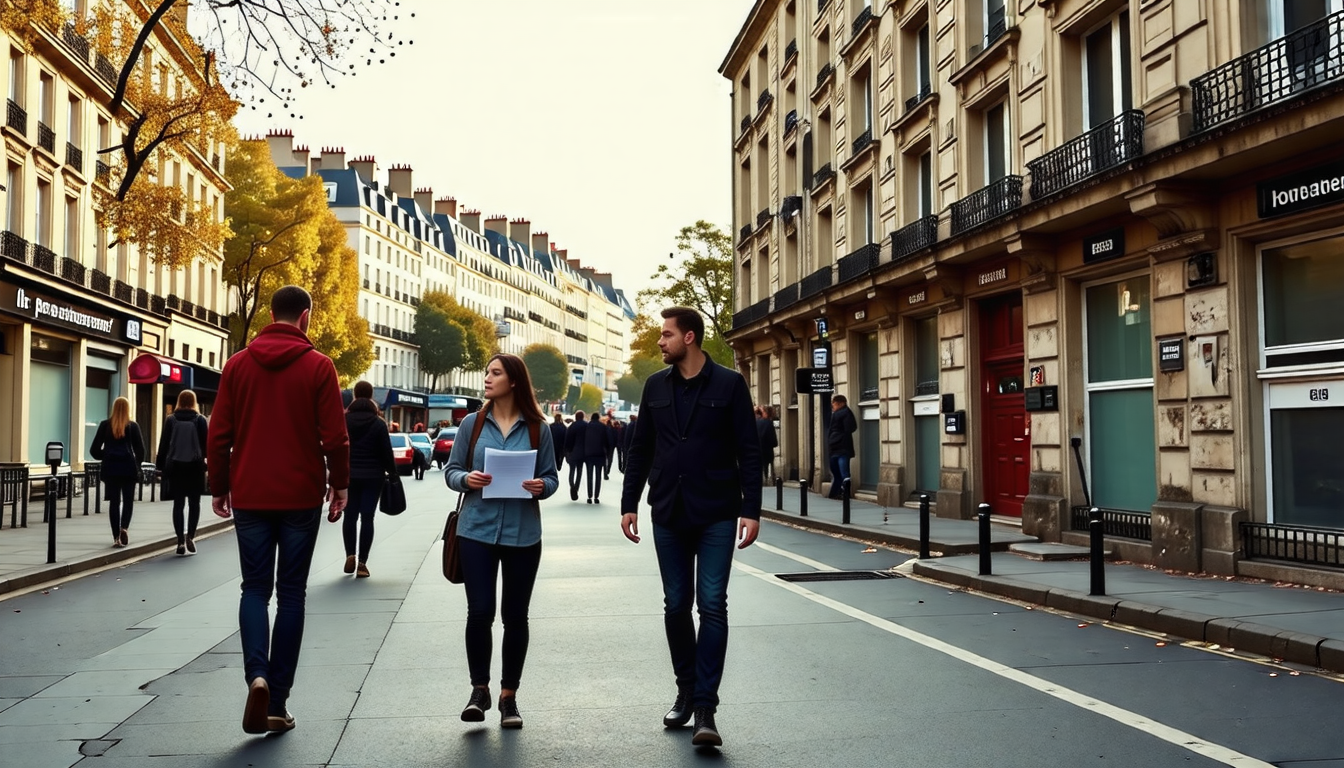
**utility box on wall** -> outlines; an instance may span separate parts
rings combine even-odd
[[[966,418],[964,410],[943,414],[944,418],[944,433],[958,435],[965,434]]]

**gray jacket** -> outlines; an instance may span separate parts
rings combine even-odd
[[[445,472],[445,481],[449,487],[465,494],[458,524],[458,536],[489,544],[519,547],[531,546],[541,540],[540,504],[537,498],[483,499],[480,490],[468,489],[466,478],[470,471],[484,471],[485,453],[488,448],[516,451],[532,450],[528,428],[520,415],[506,439],[494,415],[490,413],[474,448],[471,467],[466,466],[470,440],[479,412],[467,415],[460,424]],[[558,489],[559,483],[550,431],[543,422],[538,437],[536,472],[534,477],[543,480],[544,486],[540,499],[549,498]]]

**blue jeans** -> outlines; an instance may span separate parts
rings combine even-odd
[[[261,677],[267,680],[273,701],[283,703],[293,686],[304,628],[306,587],[322,512],[321,506],[308,510],[258,511],[234,510],[235,529],[239,550],[242,580],[239,620],[246,681]],[[268,608],[272,593],[276,595],[277,607],[274,629],[270,628]]]
[[[665,628],[678,689],[693,691],[693,706],[715,708],[718,703],[718,688],[722,678],[728,637],[727,590],[735,543],[737,520],[724,520],[704,527],[681,530],[653,524],[654,540],[664,590]],[[698,637],[692,613],[694,604],[700,619]]]
[[[468,610],[465,632],[465,642],[471,683],[475,686],[489,685],[496,600],[496,585],[502,569],[502,593],[499,604],[503,627],[501,689],[518,690],[530,639],[528,613],[541,555],[541,542],[525,547],[505,546],[458,538]]]
[[[834,499],[841,499],[843,484],[851,478],[850,467],[851,457],[831,455],[830,460],[832,483],[828,497]]]

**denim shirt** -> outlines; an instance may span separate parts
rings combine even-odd
[[[466,479],[470,471],[484,471],[486,449],[490,448],[515,451],[532,450],[528,427],[519,415],[506,439],[493,413],[489,414],[475,446],[471,468],[466,466],[468,448],[475,421],[481,415],[477,412],[469,415],[460,423],[445,473],[445,481],[449,488],[465,493],[458,525],[458,535],[476,541],[507,546],[522,547],[537,544],[541,539],[540,505],[538,498],[483,499],[480,490],[469,490]],[[539,499],[547,499],[557,491],[559,483],[550,431],[543,423],[538,436],[536,478],[542,479],[545,487]]]

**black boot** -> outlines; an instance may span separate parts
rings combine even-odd
[[[714,709],[709,707],[697,707],[694,711],[694,729],[692,744],[696,746],[722,746],[722,739],[716,728],[714,720]]]
[[[663,719],[664,727],[680,727],[686,725],[692,717],[692,691],[688,689],[679,689],[678,693],[672,706]]]

